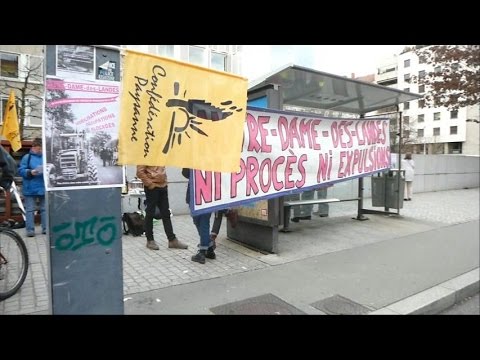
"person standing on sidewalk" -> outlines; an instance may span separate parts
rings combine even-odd
[[[42,234],[46,234],[46,227],[45,194],[45,187],[42,168],[43,164],[42,147],[42,143],[41,139],[37,138],[32,141],[32,146],[29,153],[23,156],[19,166],[18,172],[23,179],[22,188],[23,196],[24,194],[26,213],[26,233],[27,237],[35,237],[35,229],[34,214],[37,200],[38,198],[40,210]]]
[[[217,248],[216,247],[216,239],[219,233],[221,227],[223,216],[227,218],[232,228],[235,228],[238,221],[238,214],[237,210],[233,209],[223,209],[214,213],[214,220],[210,234],[210,238],[213,242],[213,249]]]
[[[192,218],[197,230],[200,237],[200,242],[198,246],[199,250],[196,254],[192,256],[191,260],[198,263],[205,264],[206,258],[215,259],[216,255],[214,251],[214,243],[211,239],[209,234],[211,213],[205,213],[198,215],[192,215]],[[182,168],[182,175],[189,180],[186,193],[186,203],[189,204],[190,202],[190,195],[191,181],[190,177],[191,169],[187,168]]]
[[[401,165],[402,168],[405,169],[405,189],[404,200],[407,201],[412,201],[414,173],[415,165],[415,164],[411,153],[406,153]]]
[[[146,199],[145,222],[145,232],[147,240],[147,248],[154,250],[159,250],[159,245],[155,242],[153,234],[153,220],[157,206],[160,211],[164,229],[166,235],[168,240],[168,248],[181,249],[187,249],[189,246],[179,241],[174,233],[170,216],[168,194],[168,184],[166,170],[164,166],[153,166],[137,165],[136,176],[143,181]]]

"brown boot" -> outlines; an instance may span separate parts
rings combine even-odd
[[[188,249],[188,245],[185,244],[181,242],[176,238],[174,238],[174,239],[168,242],[168,248],[183,249]]]

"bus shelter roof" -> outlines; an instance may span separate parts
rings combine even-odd
[[[287,64],[281,68],[249,83],[249,93],[271,86],[278,86],[281,90],[283,104],[302,107],[315,108],[357,114],[365,114],[377,110],[396,105],[423,97],[422,95],[404,91],[384,86],[327,73],[291,64]]]

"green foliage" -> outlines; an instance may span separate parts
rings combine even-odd
[[[480,102],[480,45],[432,45],[430,46],[416,46],[414,51],[419,58],[428,64],[432,65],[435,70],[425,74],[423,78],[415,77],[411,79],[420,85],[424,85],[427,92],[425,98],[427,107],[439,107],[444,106],[451,110],[455,110],[459,108],[479,104]]]

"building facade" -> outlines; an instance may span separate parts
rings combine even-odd
[[[172,58],[205,67],[236,74],[241,74],[241,55],[242,45],[123,45],[122,47],[143,52],[149,53]]]
[[[24,121],[20,125],[21,129],[23,127],[22,139],[30,139],[41,136],[42,130],[43,95],[44,91],[44,45],[0,45],[0,121],[3,125],[3,114],[11,89],[15,91],[18,116],[20,122]]]
[[[456,154],[479,155],[478,126],[478,109],[479,105],[460,108],[456,110],[449,110],[445,107],[426,107],[424,98],[406,103],[401,106],[404,123],[410,127],[411,134],[410,138],[413,145],[413,151],[417,153],[430,154]],[[411,79],[415,77],[421,78],[430,72],[440,72],[441,68],[422,62],[412,49],[407,49],[397,56],[397,86],[399,90],[409,91],[420,94],[427,94],[429,89]]]

